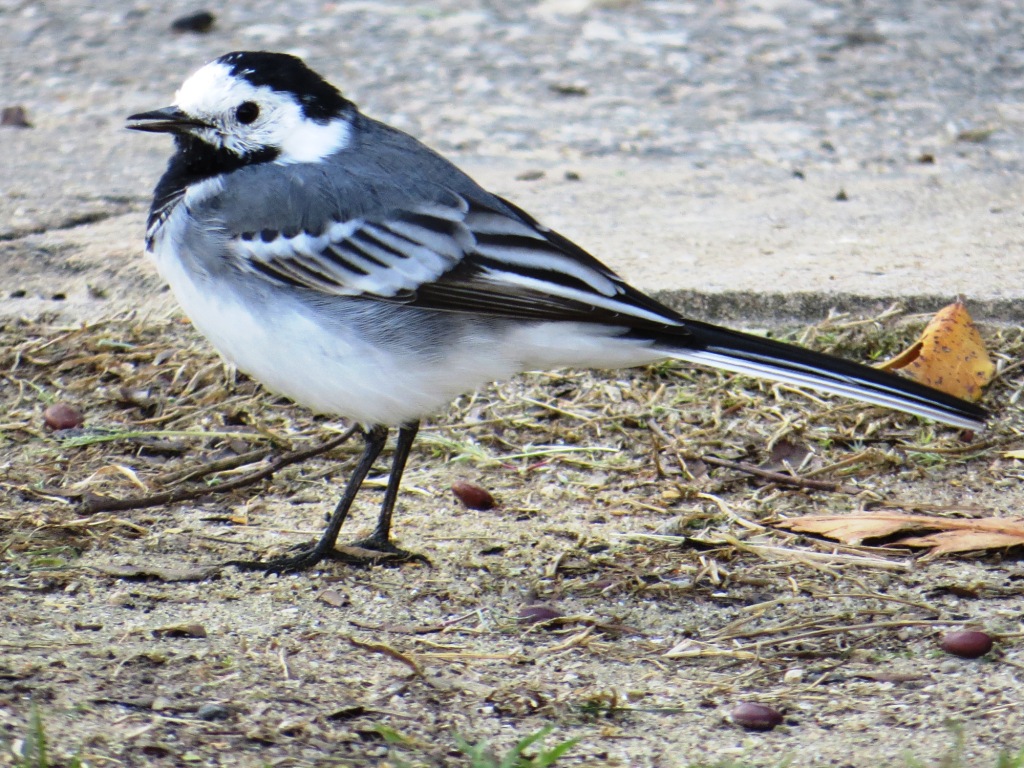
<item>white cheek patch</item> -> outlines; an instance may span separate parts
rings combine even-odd
[[[341,117],[327,122],[317,122],[306,117],[297,101],[291,94],[278,92],[267,86],[254,86],[242,77],[232,76],[230,67],[220,62],[214,62],[204,66],[186,80],[175,95],[175,104],[185,112],[215,127],[194,129],[193,134],[212,146],[225,148],[241,156],[270,147],[278,150],[277,163],[286,164],[316,162],[346,147],[350,141],[351,127],[349,121]],[[235,113],[239,105],[247,101],[255,103],[261,112],[254,122],[248,124],[238,123]]]
[[[290,133],[282,137],[280,145],[281,153],[275,162],[283,164],[315,162],[345,148],[349,144],[351,125],[347,120],[340,118],[322,124],[301,117]]]

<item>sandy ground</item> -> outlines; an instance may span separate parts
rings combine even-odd
[[[0,246],[13,288],[25,296],[4,311],[38,313],[55,294],[92,316],[105,310],[99,295],[134,306],[141,278],[138,241],[151,189],[167,158],[167,139],[123,131],[124,116],[166,104],[186,74],[227,50],[268,48],[300,53],[370,114],[397,125],[457,159],[486,184],[578,241],[642,288],[681,300],[696,314],[735,308],[741,317],[774,320],[787,299],[793,315],[819,319],[832,306],[861,307],[882,297],[949,297],[959,292],[988,303],[983,318],[1020,320],[1015,301],[1024,289],[1020,217],[1024,103],[1020,40],[1024,14],[1016,3],[984,2],[951,5],[777,0],[701,3],[552,0],[505,9],[481,3],[296,2],[286,12],[270,3],[242,2],[215,11],[218,21],[207,35],[172,34],[167,28],[181,7],[173,3],[64,2],[58,8],[11,0],[0,5],[4,46],[0,53],[3,106],[23,106],[32,128],[0,127]],[[83,291],[65,270],[79,264],[102,269],[93,292]]]
[[[847,550],[758,527],[781,516],[860,509],[884,501],[960,516],[1017,514],[1023,503],[1018,463],[1001,454],[1021,446],[1017,331],[1024,285],[1021,225],[1024,12],[1015,3],[905,4],[834,2],[618,3],[554,0],[506,9],[481,3],[237,3],[222,9],[209,35],[170,34],[177,4],[62,3],[58,6],[0,1],[0,107],[23,105],[32,128],[0,127],[0,328],[4,336],[0,393],[0,542],[5,632],[0,640],[0,765],[26,733],[34,701],[60,764],[77,750],[93,765],[463,765],[454,737],[504,748],[548,723],[558,728],[548,741],[580,737],[565,764],[641,766],[742,765],[903,765],[906,752],[930,766],[953,751],[965,765],[992,766],[999,750],[1021,749],[1021,567],[1013,553],[923,561],[905,551]],[[330,564],[311,574],[267,579],[226,569],[203,581],[175,580],[166,570],[281,549],[314,535],[355,454],[348,446],[228,495],[121,513],[81,514],[82,489],[124,498],[161,489],[169,474],[264,445],[280,452],[321,438],[327,426],[226,371],[182,321],[140,251],[148,195],[169,153],[165,140],[123,132],[124,115],[165,104],[184,75],[211,57],[242,47],[300,52],[365,108],[455,157],[479,179],[572,237],[641,286],[698,315],[752,327],[818,323],[835,307],[874,317],[895,302],[925,314],[963,292],[1007,372],[990,393],[998,424],[972,448],[954,432],[872,412],[869,417],[747,382],[665,368],[607,375],[533,374],[462,400],[427,429],[411,463],[396,534],[433,563],[358,570]],[[780,440],[813,448],[808,469],[857,486],[856,494],[795,491],[678,459],[707,454],[769,465]],[[75,446],[57,440],[40,422],[43,407],[64,400],[85,411],[88,428],[243,433],[237,439],[166,436]],[[893,320],[808,332],[803,340],[860,358],[897,350],[915,331]],[[978,661],[955,659],[937,649],[944,630],[980,626],[999,636],[997,653]],[[740,701],[761,701],[785,711],[785,724],[768,734],[745,732],[727,718]],[[491,489],[502,502],[492,513],[462,509],[447,488],[459,476]],[[524,626],[517,614],[539,600],[564,616],[551,627]],[[366,530],[382,477],[350,529]],[[644,538],[661,530],[689,536],[676,544]]]
[[[1016,414],[970,443],[954,432],[713,374],[663,367],[610,375],[534,374],[464,398],[425,429],[410,463],[396,527],[399,544],[427,555],[432,563],[362,569],[329,563],[305,574],[268,578],[217,566],[227,559],[265,556],[314,537],[359,449],[352,444],[221,496],[212,488],[318,439],[331,427],[227,371],[182,322],[135,314],[75,329],[41,322],[5,325],[5,483],[1,486],[5,553],[0,715],[5,739],[22,737],[34,701],[58,756],[78,751],[94,765],[458,765],[457,736],[501,750],[546,725],[557,726],[556,739],[579,738],[566,764],[624,766],[758,765],[855,766],[957,757],[963,765],[996,765],[996,754],[1020,748],[1021,562],[1009,554],[958,555],[927,562],[907,550],[841,546],[776,531],[771,522],[807,514],[886,508],[960,518],[1013,515],[1021,503],[1019,462],[1001,456],[1022,443],[1017,398],[1024,384],[1018,371],[995,384],[989,400],[1000,412]],[[831,341],[853,357],[891,349],[913,335],[891,322],[814,330],[808,343]],[[785,471],[784,457],[800,462],[800,475],[843,486],[832,491],[767,483],[707,464],[716,456]],[[997,638],[997,651],[980,661],[951,657],[938,648],[944,632],[965,627],[984,629]],[[786,719],[771,733],[747,733],[728,719],[738,703],[773,705]],[[194,488],[189,500],[122,511],[95,511],[96,497],[130,498]],[[86,428],[55,435],[40,424],[41,408],[56,399],[84,412]],[[458,478],[486,487],[501,503],[489,512],[463,509],[448,488]],[[367,532],[385,478],[377,474],[342,536],[347,542]],[[269,455],[190,483],[182,475],[263,447]],[[1016,357],[1024,347],[1019,332],[987,333],[992,346]],[[522,622],[523,611],[539,603],[554,612],[550,627]]]

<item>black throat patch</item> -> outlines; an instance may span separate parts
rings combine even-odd
[[[175,137],[177,150],[170,160],[166,170],[156,186],[148,220],[147,229],[151,237],[156,225],[166,219],[190,186],[210,178],[237,170],[248,165],[274,161],[281,152],[276,148],[266,148],[241,156],[222,148],[216,148],[193,136],[182,134]]]

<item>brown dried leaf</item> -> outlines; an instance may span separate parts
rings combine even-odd
[[[978,401],[982,395],[982,388],[992,380],[996,371],[977,329],[961,298],[937,312],[916,342],[901,354],[878,367],[888,371],[902,370],[908,377],[928,386],[970,401]]]
[[[351,603],[348,596],[334,589],[327,589],[320,593],[317,597],[321,602],[333,607],[345,607]]]
[[[934,533],[923,536],[909,537],[898,541],[899,545],[915,547],[931,547],[932,551],[927,554],[928,559],[951,553],[1004,548],[1024,545],[1024,530],[1017,534],[988,531],[978,531],[958,530]]]
[[[780,521],[776,526],[799,533],[811,533],[834,539],[849,545],[860,545],[865,539],[883,538],[893,535],[903,530],[918,530],[921,526],[915,522],[915,518],[924,520],[925,516],[917,516],[898,513],[882,513],[875,512],[851,515],[814,515]]]
[[[767,460],[759,465],[760,469],[771,471],[783,471],[790,468],[795,470],[799,468],[806,458],[812,451],[810,447],[804,444],[784,439],[775,442],[772,446]]]
[[[903,531],[923,533],[917,536],[908,536],[893,542],[893,546],[925,547],[932,548],[929,558],[951,553],[1003,548],[1024,545],[1024,518],[947,518],[924,515],[911,515],[895,512],[880,511],[853,515],[819,515],[790,519],[777,523],[778,527],[795,532],[817,534],[851,545],[857,545],[868,539],[888,537]]]

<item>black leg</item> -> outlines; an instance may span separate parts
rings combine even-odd
[[[342,497],[335,508],[321,537],[315,544],[304,547],[297,555],[272,559],[268,561],[229,561],[226,565],[233,565],[244,570],[263,570],[269,573],[295,572],[312,567],[327,557],[331,557],[341,528],[352,504],[365,479],[385,445],[388,431],[386,426],[374,426],[364,433],[365,449],[346,487]],[[401,437],[399,437],[399,447],[401,447]],[[389,482],[388,493],[392,489]]]
[[[358,542],[354,546],[389,554],[393,554],[414,557],[408,553],[398,549],[390,540],[390,530],[392,517],[407,459],[419,428],[419,422],[413,422],[402,426],[399,431],[390,474],[378,520],[374,532],[368,537]]]

